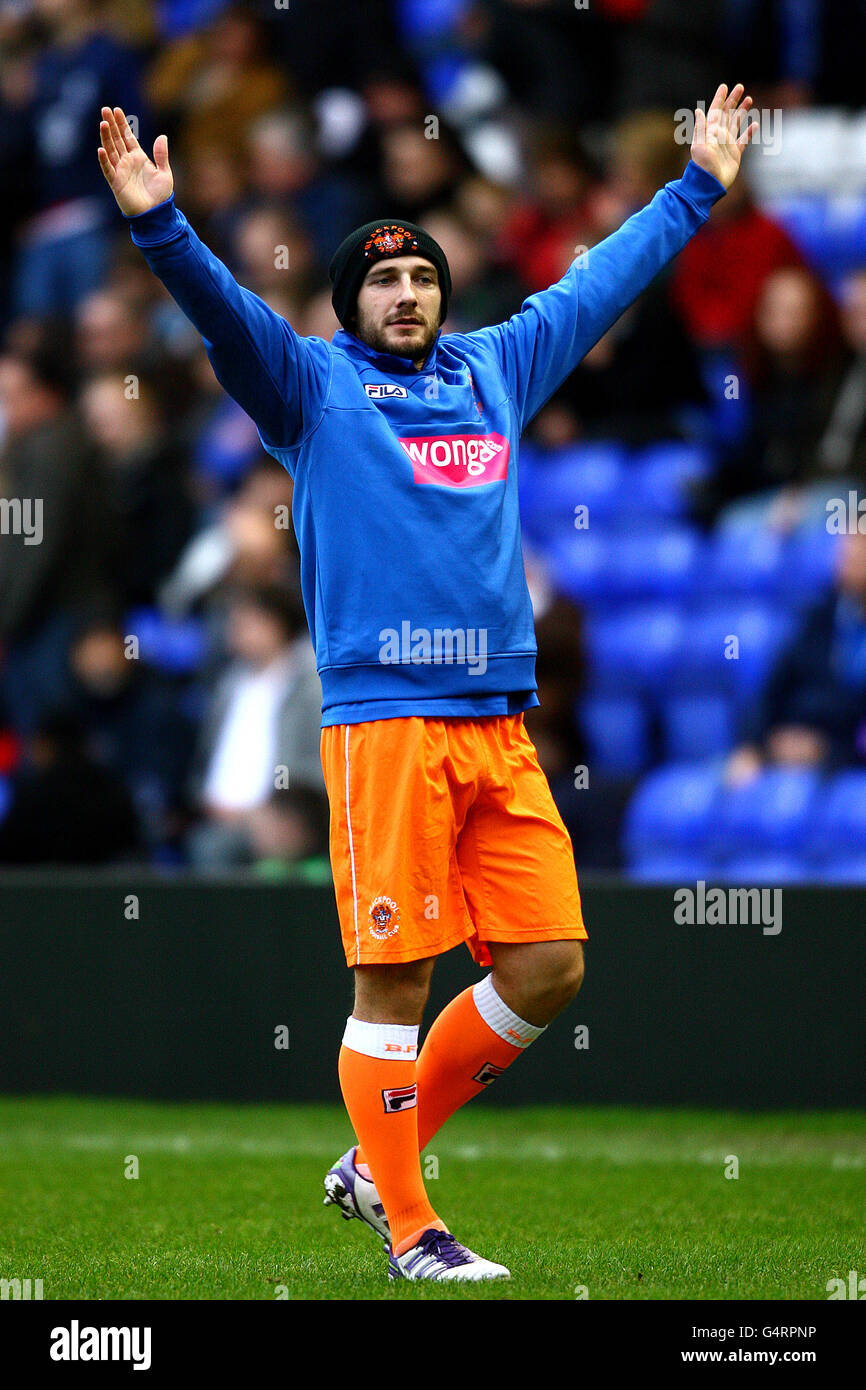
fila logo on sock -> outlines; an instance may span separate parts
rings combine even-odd
[[[411,1086],[401,1087],[381,1090],[384,1104],[384,1113],[400,1112],[417,1106],[417,1086],[414,1082]]]
[[[481,1069],[472,1079],[477,1083],[483,1086],[487,1086],[493,1082],[496,1078],[502,1074],[505,1069],[497,1066],[491,1062],[485,1062]]]

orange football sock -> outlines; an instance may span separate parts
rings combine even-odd
[[[527,1023],[512,1012],[497,995],[490,974],[476,985],[466,989],[445,1007],[431,1026],[417,1060],[419,1150],[423,1150],[445,1122],[456,1110],[482,1091],[518,1058],[525,1049],[545,1029]],[[354,1160],[359,1166],[368,1162],[367,1151],[360,1143]]]
[[[425,1040],[417,1061],[419,1147],[422,1151],[449,1117],[469,1100],[480,1093],[519,1057],[524,1049],[542,1031],[518,1019],[496,996],[488,976],[478,985],[469,987],[448,1004],[435,1020]],[[486,1021],[479,1009],[479,990],[484,996],[492,996],[494,1006]]]
[[[419,1154],[415,1045],[418,1030],[396,1025],[369,1024],[350,1017],[339,1056],[339,1078],[344,1101],[386,1213],[390,1225],[392,1250],[399,1255],[411,1247],[426,1228],[448,1229],[430,1204],[423,1182]],[[412,1052],[411,1058],[392,1060],[393,1051]],[[414,1045],[408,1037],[414,1034]]]

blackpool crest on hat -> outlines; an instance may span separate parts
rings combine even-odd
[[[406,247],[417,249],[418,245],[417,238],[403,226],[399,224],[386,224],[375,229],[365,242],[363,250],[364,257],[368,259],[375,255],[390,255],[399,253]]]

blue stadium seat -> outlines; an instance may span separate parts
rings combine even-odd
[[[400,27],[405,37],[413,41],[451,34],[456,30],[468,7],[468,0],[402,0],[398,7]]]
[[[728,860],[722,865],[714,865],[708,876],[715,882],[750,887],[776,888],[784,884],[806,881],[810,876],[808,868],[801,859],[791,855],[777,855],[755,856],[745,854],[741,857]]]
[[[204,624],[196,619],[167,619],[155,608],[143,607],[128,612],[125,617],[124,633],[138,637],[140,658],[149,664],[169,674],[186,675],[199,669],[205,657],[207,642]]]
[[[762,684],[783,644],[793,634],[795,618],[791,612],[773,605],[731,597],[693,610],[683,617],[681,646],[672,656],[671,673],[681,687],[733,693],[741,700],[752,697]]]
[[[770,768],[761,772],[749,782],[737,787],[726,787],[719,801],[712,839],[714,857],[720,865],[748,856],[752,860],[772,855],[802,859],[817,809],[823,778],[818,771],[808,768]]]
[[[738,359],[723,350],[706,350],[701,355],[701,375],[710,399],[710,428],[713,440],[717,446],[734,447],[746,436],[750,415],[750,404],[746,378]]]
[[[812,863],[830,866],[835,863],[866,860],[866,771],[856,769],[835,774],[816,808],[816,816],[808,838],[807,853]]]
[[[541,540],[542,549],[548,562],[552,580],[563,594],[579,604],[586,605],[606,603],[615,597],[615,587],[610,580],[610,537],[604,533],[573,530],[571,534],[563,534],[553,539],[547,538],[547,545]]]
[[[712,461],[709,451],[702,446],[681,441],[670,441],[649,446],[634,457],[629,469],[628,494],[635,510],[670,518],[683,518],[690,512],[690,486],[712,473]]]
[[[193,463],[195,472],[205,479],[221,493],[231,491],[263,453],[262,446],[253,421],[232,398],[227,396],[220,400],[203,430],[198,434],[193,451]]]
[[[863,247],[866,242],[866,197],[862,193],[857,196],[849,195],[843,198],[799,196],[773,202],[772,215],[788,232],[811,267],[825,280],[833,284],[850,271],[861,268],[863,261]]]
[[[731,749],[734,738],[734,722],[732,700],[721,693],[697,693],[672,696],[661,702],[660,713],[664,759],[670,762],[698,761],[705,758],[723,755]]]
[[[786,577],[786,593],[789,598],[799,602],[817,600],[832,584],[838,556],[839,537],[828,533],[824,525],[812,530],[795,533],[786,543],[784,553],[784,565]]]
[[[710,540],[704,579],[705,590],[714,589],[721,594],[746,594],[756,598],[769,598],[784,590],[788,579],[786,568],[786,547],[784,537],[763,527],[745,529],[722,529]]]
[[[609,580],[611,594],[624,602],[650,598],[680,600],[692,597],[702,570],[703,538],[694,528],[676,524],[661,525],[646,518],[639,529],[631,529],[611,534],[611,564]]]
[[[636,775],[646,766],[650,756],[650,746],[648,713],[641,699],[635,696],[609,697],[592,694],[578,701],[576,715],[587,742],[590,776],[594,770],[616,775]]]
[[[658,854],[651,856],[645,860],[637,860],[628,867],[627,876],[631,880],[648,884],[658,884],[687,885],[708,878],[710,871],[707,859],[696,856],[691,856]]]
[[[822,884],[837,886],[857,886],[866,885],[866,857],[864,856],[825,863],[814,869],[810,876],[814,881],[818,881]]]
[[[621,506],[627,457],[625,448],[616,442],[573,445],[544,455],[534,450],[529,456],[529,467],[525,470],[522,450],[520,467],[521,485],[520,496],[523,520],[529,534],[540,539],[552,539],[574,533],[578,538],[592,533],[592,528],[616,515]],[[575,529],[575,509],[578,505],[588,507],[589,528],[580,530]]]
[[[733,669],[738,698],[749,699],[761,688],[782,648],[795,632],[796,615],[781,608],[768,608],[760,604],[747,602],[734,610],[730,632],[739,640],[739,654],[736,660],[728,663]]]
[[[627,809],[624,821],[623,843],[630,864],[645,864],[654,859],[681,857],[695,858],[707,855],[711,839],[715,811],[721,787],[721,769],[713,763],[671,765],[650,773],[639,786]]]
[[[684,641],[682,615],[674,604],[639,604],[610,615],[591,616],[587,623],[585,637],[592,689],[599,692],[610,693],[655,691],[667,681],[673,657]]]

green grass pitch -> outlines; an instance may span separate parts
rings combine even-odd
[[[43,1299],[387,1299],[460,1297],[573,1300],[582,1288],[590,1299],[827,1299],[827,1280],[866,1270],[866,1113],[759,1114],[600,1108],[474,1109],[460,1111],[431,1143],[424,1158],[433,1203],[463,1242],[512,1269],[512,1282],[460,1288],[387,1282],[385,1256],[371,1232],[322,1206],[321,1176],[352,1140],[347,1119],[337,1107],[195,1105],[65,1098],[0,1098],[0,1278],[43,1279]]]

